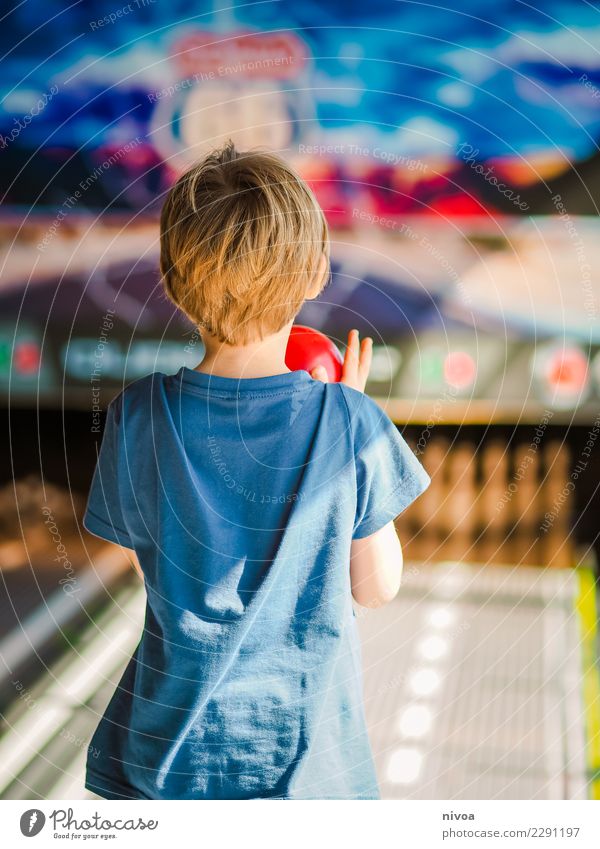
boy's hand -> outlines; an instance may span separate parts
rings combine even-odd
[[[348,343],[344,359],[341,382],[363,393],[367,381],[372,359],[372,341],[371,337],[365,337],[360,343],[358,330],[351,330],[348,337]],[[312,378],[328,383],[328,376],[326,370],[323,366],[317,366],[311,373]]]

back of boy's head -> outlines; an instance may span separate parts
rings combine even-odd
[[[308,186],[279,156],[266,152],[238,152],[230,141],[221,149],[216,150],[180,177],[169,193],[162,211],[160,268],[167,295],[193,322],[221,341],[230,344],[246,344],[279,331],[295,317],[314,284],[323,252],[328,262],[329,254],[327,225],[322,211]]]

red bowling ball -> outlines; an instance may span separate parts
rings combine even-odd
[[[330,382],[340,382],[342,374],[343,357],[334,343],[324,334],[310,327],[299,325],[292,326],[287,347],[285,361],[288,368],[293,371],[302,370],[310,372],[318,366],[324,366]]]

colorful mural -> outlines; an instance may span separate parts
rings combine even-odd
[[[582,0],[553,0],[535,5],[500,0],[487,9],[472,0],[446,4],[363,2],[229,4],[225,12],[178,0],[166,3],[138,0],[121,6],[100,0],[50,9],[47,3],[30,0],[10,13],[10,24],[0,31],[4,60],[0,125],[1,189],[5,202],[22,206],[63,204],[79,190],[78,208],[152,210],[179,169],[229,135],[243,148],[264,144],[284,152],[311,180],[333,224],[346,225],[355,206],[380,215],[432,212],[444,215],[554,213],[553,194],[570,198],[571,213],[595,212],[593,184],[600,127],[600,20],[597,10]]]

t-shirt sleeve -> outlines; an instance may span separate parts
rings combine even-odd
[[[123,515],[119,492],[119,477],[118,445],[120,421],[120,397],[109,405],[102,441],[88,499],[83,525],[89,532],[99,537],[122,545],[129,548],[133,548]]]
[[[378,531],[406,509],[430,484],[429,476],[387,415],[368,396],[353,392],[348,405],[354,442],[354,449],[357,486],[357,506],[353,534],[353,538],[363,538]]]

